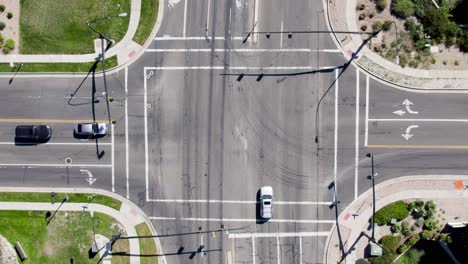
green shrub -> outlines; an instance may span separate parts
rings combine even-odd
[[[2,44],[2,49],[4,53],[8,53],[15,48],[15,42],[11,39],[7,39],[3,45]]]
[[[13,14],[10,12],[7,13],[7,18],[10,19],[13,17]]]
[[[368,264],[368,262],[364,259],[359,259],[354,263],[357,264]]]
[[[437,224],[435,220],[432,218],[430,218],[424,221],[424,225],[425,229],[429,230],[430,231],[431,231],[437,228]]]
[[[445,240],[445,241],[447,244],[451,244],[453,241],[451,236],[449,235],[448,234]]]
[[[376,6],[377,10],[381,12],[382,11],[386,8],[387,4],[387,1],[385,0],[376,0]]]
[[[2,43],[4,39],[2,35],[0,33],[0,43]]]
[[[411,231],[414,231],[418,229],[418,228],[414,223],[411,227]]]
[[[427,210],[426,210],[424,215],[424,219],[427,219],[425,220],[432,218],[434,215],[433,211]]]
[[[430,35],[432,39],[436,40],[438,42],[445,42],[450,39],[456,37],[463,31],[457,26],[457,24],[450,20],[450,15],[449,11],[445,8],[435,9],[437,8],[431,8],[426,11],[424,17],[422,17],[421,22],[424,26],[425,31]]]
[[[424,206],[424,202],[421,200],[417,200],[413,203],[415,203],[415,207],[418,208],[422,208]],[[410,19],[407,19],[405,23],[414,24],[414,20]]]
[[[412,236],[407,240],[406,240],[405,244],[409,246],[407,247],[410,247],[414,245],[420,240],[420,235],[418,234],[416,234]]]
[[[402,221],[402,227],[405,228],[409,228],[410,227],[410,223],[409,222],[405,220],[406,221]]]
[[[382,28],[382,23],[379,21],[375,21],[372,25],[372,29],[375,31],[380,31]]]
[[[369,18],[372,19],[373,18],[375,14],[372,12],[368,14]]]
[[[409,63],[409,66],[413,68],[417,68],[419,66],[419,62],[415,60],[411,60]]]
[[[370,263],[375,264],[391,264],[396,257],[396,254],[386,254],[380,257],[371,258],[369,259]]]
[[[392,25],[392,21],[388,20],[384,21],[384,22],[382,26],[382,29],[385,31],[391,30],[390,29]]]
[[[364,20],[366,16],[366,14],[365,13],[361,13],[358,18],[360,20]]]
[[[2,30],[6,27],[5,23],[0,21],[0,30]]]
[[[434,233],[428,230],[423,230],[423,232],[421,232],[421,238],[427,240],[432,239],[434,234],[432,234]]]
[[[393,0],[392,3],[391,7],[391,11],[397,15],[397,16],[402,18],[406,18],[413,15],[416,11],[416,6],[412,0]]]
[[[420,218],[421,219],[417,219],[415,223],[416,226],[418,227],[422,227],[424,223],[424,220]]]
[[[3,5],[0,5],[0,12],[4,12],[5,10],[5,5],[1,4]]]
[[[425,254],[424,250],[420,250],[416,249],[412,248],[414,249],[410,249],[405,255],[407,255],[409,260],[408,259],[408,263],[412,263],[410,264],[417,263],[422,263],[421,260],[422,256]]]
[[[401,231],[401,226],[400,224],[396,224],[392,226],[391,225],[391,229],[390,227],[392,233],[397,233]]]
[[[447,65],[447,61],[443,61],[443,65]]]
[[[406,56],[407,55],[402,54],[400,56],[399,54],[400,62],[399,60],[399,65],[404,68],[405,67],[407,66],[408,60]]]
[[[455,66],[458,66],[459,65],[459,61],[457,60],[455,60],[454,63]]]
[[[403,227],[401,231],[404,236],[407,236],[411,234],[411,232],[409,228],[407,227]]]
[[[409,212],[405,205],[406,204],[402,201],[398,201],[398,202],[393,203],[386,206],[379,210],[375,215],[375,222],[379,225],[383,225],[388,223],[393,218],[398,219],[396,220],[400,221],[406,218],[409,214]]]
[[[399,235],[395,236],[389,235],[381,238],[380,243],[382,246],[384,252],[387,253],[396,253],[397,248],[402,239],[402,236]]]
[[[408,248],[408,246],[404,244],[402,245],[398,248],[398,253],[401,254],[407,250]]]
[[[362,31],[366,31],[367,27],[366,25],[362,25],[361,28]]]
[[[436,203],[435,205],[434,201],[431,200],[427,202],[426,203],[424,208],[427,210],[434,212],[436,208]]]
[[[356,9],[361,11],[365,9],[365,5],[363,4],[358,4],[356,7]]]

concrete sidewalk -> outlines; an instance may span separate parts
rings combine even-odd
[[[432,70],[416,69],[409,67],[403,68],[395,63],[389,61],[372,51],[367,46],[363,46],[358,55],[358,59],[353,60],[354,64],[378,79],[403,88],[434,89],[448,90],[453,89],[468,89],[468,70]],[[361,30],[357,27],[356,14],[356,0],[322,0],[326,12],[327,20],[327,26],[333,31],[359,32]],[[336,44],[347,58],[350,59],[353,53],[362,45],[363,41],[360,35],[356,34],[334,33],[332,35]]]
[[[422,176],[406,176],[392,179],[379,184],[375,186],[376,200],[376,211],[388,204],[392,203],[399,200],[410,199],[420,199],[435,200],[439,208],[443,208],[447,211],[446,218],[446,222],[468,222],[468,209],[461,209],[460,205],[468,206],[468,190],[460,188],[460,181],[464,182],[461,186],[468,186],[468,175],[426,175]],[[372,215],[372,188],[361,194],[361,195],[344,209],[337,219],[338,226],[335,224],[330,233],[325,246],[325,251],[323,257],[323,263],[338,263],[341,259],[343,263],[355,263],[356,260],[364,257],[364,250],[370,240],[366,236],[361,236],[361,232],[365,232],[370,238],[369,221]],[[343,247],[343,251],[340,250],[340,237]],[[376,233],[378,233],[378,227],[376,227]],[[376,234],[376,239],[380,238]]]
[[[131,0],[131,6],[129,14],[130,17],[127,31],[124,37],[116,44],[109,49],[106,53],[106,58],[109,58],[115,55],[117,55],[118,66],[126,65],[134,61],[143,54],[145,49],[149,46],[152,40],[151,36],[155,36],[157,31],[159,28],[162,20],[164,7],[164,0],[160,0],[157,20],[148,40],[143,46],[133,41],[133,38],[137,30],[140,21],[141,5],[141,0]],[[100,48],[95,53],[89,54],[72,54],[74,55],[58,54],[35,55],[33,54],[0,54],[0,63],[70,63],[94,62],[100,55]],[[99,36],[95,35],[97,39]],[[83,25],[84,28],[87,25]]]
[[[8,187],[0,187],[0,192],[45,192],[49,193],[53,191],[57,193],[89,193],[105,195],[121,201],[122,205],[119,211],[104,205],[89,203],[72,203],[66,202],[61,205],[60,211],[92,211],[102,213],[110,216],[119,221],[125,230],[127,236],[137,236],[135,226],[142,223],[147,224],[153,236],[157,235],[156,230],[147,216],[140,208],[128,200],[114,193],[98,189],[76,188],[42,188]],[[16,210],[39,211],[54,211],[59,207],[61,203],[57,202],[53,204],[40,202],[0,202],[0,210]],[[138,239],[129,239],[130,259],[130,263],[135,264],[140,264],[140,248]],[[154,237],[158,253],[162,254],[160,240]],[[160,263],[165,264],[166,262],[164,257],[158,257]],[[84,206],[88,207],[85,210]]]

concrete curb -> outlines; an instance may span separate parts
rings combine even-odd
[[[449,190],[426,190],[422,189],[408,190],[403,190],[399,189],[389,195],[382,197],[376,197],[376,210],[378,210],[386,205],[394,202],[400,200],[419,198],[424,199],[444,199],[455,198],[459,192],[463,195],[462,199],[468,199],[468,192]],[[379,191],[388,190],[392,185],[405,186],[411,182],[450,181],[459,180],[468,181],[468,175],[415,175],[413,176],[403,176],[391,179],[375,185],[375,190],[377,194]],[[361,232],[372,214],[372,207],[368,207],[364,211],[359,213],[359,216],[364,225],[357,225],[347,226],[347,223],[340,223],[340,227],[352,229],[347,238],[342,240],[350,241],[354,241]],[[353,201],[342,210],[338,217],[338,221],[344,222],[341,220],[355,212],[354,208],[359,205],[364,205],[367,201],[372,199],[372,189],[369,189],[360,195]],[[332,227],[325,243],[323,258],[323,263],[335,263],[328,261],[329,252],[335,250],[339,251],[339,248],[334,248],[330,243],[337,230],[336,222]]]
[[[131,208],[137,210],[138,214],[142,217],[149,228],[153,236],[157,236],[158,234],[150,219],[139,207],[129,200],[115,193],[108,191],[100,189],[84,188],[61,188],[39,187],[0,187],[0,192],[41,192],[48,193],[52,192],[63,193],[89,193],[98,194],[106,196],[113,198],[122,202],[122,207],[124,204]],[[163,254],[161,244],[159,239],[155,237],[154,239],[158,253],[159,254]],[[164,256],[158,258],[158,262],[162,264],[166,264],[167,262]],[[105,206],[98,204],[92,204],[94,205]],[[134,228],[139,223],[135,223]],[[109,208],[113,210],[115,209]]]

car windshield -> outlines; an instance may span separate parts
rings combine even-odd
[[[264,195],[263,194],[262,199],[272,199],[272,196],[270,195]]]

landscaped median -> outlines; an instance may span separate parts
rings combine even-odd
[[[17,71],[22,72],[84,72],[89,72],[92,68],[95,62],[86,62],[82,63],[23,63],[22,66],[14,65],[17,67],[11,67],[11,65],[7,63],[0,63],[0,72],[11,72],[13,73]],[[117,66],[117,56],[113,56],[113,57],[105,59],[106,70]],[[99,62],[96,68],[96,72],[102,71],[102,62]]]
[[[14,253],[13,248],[18,241],[27,255],[29,263],[96,263],[101,259],[110,259],[112,263],[157,263],[156,241],[153,237],[139,238],[137,236],[152,236],[153,234],[148,226],[149,222],[140,210],[134,205],[113,194],[109,196],[102,192],[80,192],[59,192],[0,192],[0,234],[10,243],[9,250],[1,249],[2,252]],[[91,250],[93,243],[96,243],[99,252],[93,254]],[[107,251],[105,243],[112,243],[112,251]],[[123,232],[113,243],[113,237],[118,236],[119,230]],[[0,255],[0,264],[3,256],[7,259],[8,255]],[[140,259],[140,255],[145,257]]]

